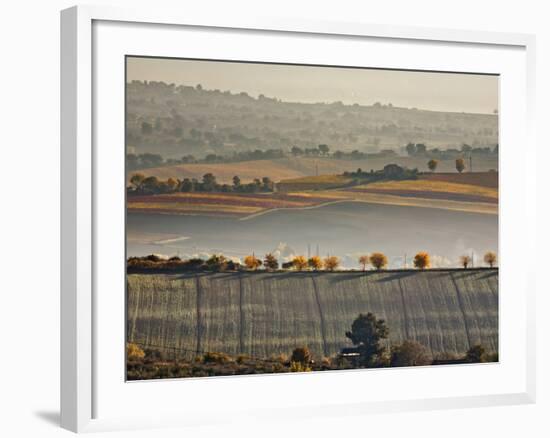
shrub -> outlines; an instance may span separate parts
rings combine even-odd
[[[224,353],[208,352],[204,354],[202,359],[204,363],[211,363],[224,364],[232,361],[232,358],[228,355]]]
[[[145,352],[136,344],[132,343],[128,343],[127,346],[127,359],[130,360],[139,360],[144,358],[145,356]]]
[[[492,353],[486,354],[485,358],[486,362],[499,362],[499,356],[498,352],[494,352],[496,353]]]
[[[291,362],[298,362],[302,364],[307,365],[311,362],[312,357],[310,352],[308,348],[305,346],[301,347],[298,347],[294,349],[291,357]]]
[[[466,363],[477,363],[486,362],[487,357],[486,356],[485,349],[481,344],[477,344],[473,346],[466,352],[465,359]]]
[[[146,260],[148,260],[154,262],[158,262],[162,260],[158,255],[154,254],[149,254],[151,255],[146,256]]]
[[[225,270],[228,261],[224,255],[220,254],[213,254],[206,262],[206,266],[207,266],[209,270],[216,271]]]
[[[402,344],[392,348],[391,355],[390,364],[395,367],[406,366],[417,366],[428,365],[432,363],[432,358],[425,346],[413,340],[405,340]]]
[[[237,356],[236,361],[238,364],[242,364],[246,362],[248,360],[250,360],[250,357],[246,355],[241,354]]]
[[[291,372],[308,372],[312,371],[311,367],[304,365],[300,362],[291,362],[290,369]]]
[[[165,360],[165,354],[161,351],[160,350],[148,348],[144,350],[145,356],[145,358],[151,361],[161,361]]]
[[[281,354],[276,355],[271,357],[270,359],[279,363],[282,364],[288,363],[289,361],[288,355],[286,355],[281,353]]]

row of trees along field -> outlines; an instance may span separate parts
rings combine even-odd
[[[143,257],[129,257],[128,262],[128,268],[138,270],[179,270],[235,271],[245,269],[251,271],[255,271],[263,268],[268,271],[286,270],[305,271],[336,271],[340,266],[342,261],[336,256],[328,256],[324,258],[317,256],[307,257],[298,254],[289,261],[281,263],[274,254],[268,252],[262,260],[253,254],[244,257],[243,264],[228,258],[221,254],[215,254],[206,260],[195,258],[184,260],[177,256],[172,257],[168,259],[164,259],[156,255],[151,255]],[[388,256],[379,252],[358,256],[358,264],[364,272],[371,266],[374,270],[382,270],[388,267]],[[430,255],[426,252],[418,252],[413,259],[414,267],[421,270],[431,268]],[[497,254],[492,251],[487,251],[483,259],[485,264],[493,269],[497,263]],[[465,269],[473,267],[473,260],[471,256],[465,255],[459,257],[459,265]]]
[[[338,150],[331,152],[329,146],[325,144],[320,144],[316,147],[304,148],[293,146],[288,150],[276,149],[237,151],[229,155],[210,153],[201,158],[197,158],[191,154],[184,155],[179,159],[171,158],[165,159],[159,154],[147,153],[137,154],[129,153],[126,157],[126,163],[129,170],[133,170],[170,165],[206,163],[206,164],[239,162],[257,160],[267,160],[284,158],[289,156],[298,157],[312,157],[331,158],[343,160],[354,160],[398,157],[399,153],[392,149],[384,149],[377,152],[363,152],[356,150],[349,152]],[[475,147],[465,144],[459,149],[452,148],[448,149],[442,149],[438,148],[428,149],[426,145],[421,143],[410,143],[405,146],[405,150],[408,156],[429,158],[435,160],[451,160],[464,155],[483,156],[498,155],[498,144],[492,149],[488,147]]]
[[[458,172],[461,173],[466,169],[466,163],[464,159],[462,158],[457,158],[455,161],[455,167]],[[439,163],[439,161],[435,159],[431,159],[427,162],[427,166],[430,171],[434,173],[437,168]]]
[[[336,256],[328,256],[322,260],[318,255],[308,258],[301,255],[297,255],[289,262],[282,263],[281,267],[284,269],[293,269],[299,271],[308,270],[312,270],[316,271],[320,270],[335,271],[340,265],[340,259]],[[279,269],[279,262],[273,254],[267,253],[263,261],[252,255],[244,257],[244,264],[248,270],[256,270],[262,266],[268,270],[275,270]],[[388,259],[386,255],[380,252],[373,252],[371,255],[366,254],[358,257],[358,263],[364,272],[369,265],[378,270],[382,270],[388,266]],[[418,252],[413,259],[413,264],[416,269],[427,269],[431,267],[430,255],[426,252]],[[489,267],[493,268],[497,262],[497,257],[496,253],[492,251],[487,251],[484,256],[484,261]],[[472,257],[467,255],[463,255],[459,257],[459,264],[465,269],[472,267],[473,261]]]
[[[225,184],[219,184],[216,179],[215,175],[208,173],[203,176],[201,181],[194,178],[185,178],[182,180],[175,178],[169,178],[166,180],[161,180],[154,176],[147,177],[139,172],[131,176],[130,181],[132,186],[128,188],[128,194],[142,195],[161,194],[180,192],[225,192],[248,193],[271,192],[274,190],[274,183],[269,177],[257,178],[249,183],[242,183],[239,176],[233,176],[233,185]]]

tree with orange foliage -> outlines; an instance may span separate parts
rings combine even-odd
[[[430,266],[430,257],[428,253],[426,252],[420,252],[415,255],[413,262],[414,266],[419,269],[423,269],[431,267]]]
[[[433,172],[436,170],[438,163],[438,161],[434,159],[430,159],[427,164],[430,171]]]
[[[320,270],[322,268],[323,264],[323,263],[320,257],[318,256],[312,256],[308,261],[308,266],[312,269],[316,271]]]
[[[383,253],[377,252],[370,254],[370,263],[378,270],[380,270],[384,268],[388,265],[388,259]]]
[[[257,258],[253,255],[249,255],[244,258],[244,263],[247,268],[251,270],[255,270],[261,266],[262,266],[262,261]]]
[[[492,269],[493,267],[497,261],[497,255],[496,253],[492,251],[488,251],[484,256],[484,260]]]
[[[308,264],[308,263],[307,259],[303,256],[299,255],[301,256],[297,256],[292,260],[293,266],[296,270],[301,271],[307,268]]]
[[[463,158],[457,158],[455,162],[456,170],[460,173],[462,173],[464,171],[465,167],[465,162]]]
[[[128,343],[127,346],[127,358],[130,360],[142,359],[146,356],[145,355],[144,351],[136,344],[132,343]]]
[[[362,270],[364,271],[366,270],[366,266],[370,263],[369,256],[367,255],[361,255],[358,260],[359,264],[362,266]]]
[[[335,256],[327,256],[324,260],[323,262],[325,269],[329,271],[333,271],[339,266],[340,262],[339,258]]]

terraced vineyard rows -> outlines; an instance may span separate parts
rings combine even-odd
[[[498,351],[498,270],[481,269],[465,271],[452,270],[322,273],[227,273],[168,275],[128,275],[128,341],[168,348],[173,347],[187,349],[192,356],[194,350],[224,352],[234,355],[240,353],[262,358],[291,352],[296,346],[307,345],[317,357],[335,355],[343,346],[349,346],[345,333],[359,313],[372,312],[385,319],[390,330],[390,343],[400,343],[407,339],[414,339],[425,345],[434,353],[462,354],[472,345],[480,343],[490,352]]]

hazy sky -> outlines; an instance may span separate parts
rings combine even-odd
[[[443,111],[491,113],[498,108],[498,77],[486,75],[379,70],[366,69],[298,66],[210,61],[197,61],[174,59],[140,58],[127,58],[127,80],[148,80],[187,85],[201,84],[205,89],[229,90],[234,93],[244,91],[255,97],[261,94],[286,101],[313,102],[328,102],[341,101],[347,104],[355,103],[369,105],[376,102],[391,103],[395,106]]]

